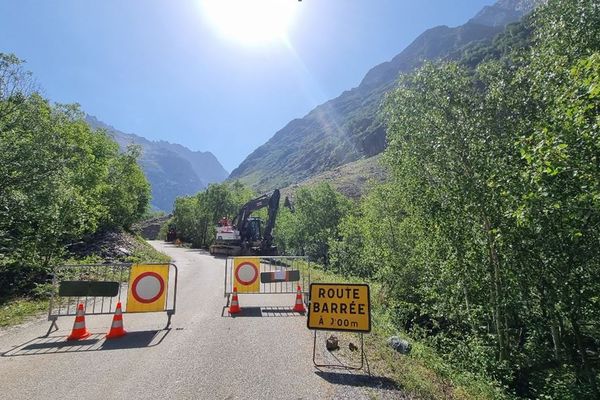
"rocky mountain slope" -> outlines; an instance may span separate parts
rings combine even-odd
[[[282,199],[286,196],[293,198],[295,193],[299,188],[306,187],[310,188],[321,183],[328,183],[335,189],[349,198],[356,199],[360,198],[368,189],[372,183],[380,183],[385,181],[388,175],[384,167],[380,161],[380,154],[369,158],[363,159],[348,163],[310,177],[303,181],[288,186],[281,189]]]
[[[290,122],[263,145],[250,154],[231,174],[229,179],[238,179],[260,191],[287,186],[347,163],[378,154],[385,149],[385,128],[376,115],[384,94],[392,88],[400,74],[412,71],[425,61],[445,58],[476,42],[490,41],[510,23],[518,20],[532,9],[536,0],[501,0],[491,6],[487,6],[464,25],[457,27],[440,26],[427,30],[413,41],[406,49],[389,61],[372,68],[357,87],[343,93],[338,97],[317,107],[304,117]]]
[[[137,135],[124,133],[100,121],[92,116],[87,116],[86,120],[93,128],[104,129],[112,136],[122,149],[126,148],[130,144],[135,144],[141,146],[142,152],[140,163],[146,176],[150,183],[152,192],[151,204],[157,210],[170,211],[177,196],[193,194],[205,188],[208,184],[220,182],[227,178],[227,172],[212,153],[208,152],[193,151],[183,146],[163,141],[151,141]]]

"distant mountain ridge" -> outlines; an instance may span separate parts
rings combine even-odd
[[[377,116],[377,111],[386,92],[393,88],[400,74],[410,72],[428,60],[442,59],[475,42],[490,41],[510,23],[515,22],[528,13],[542,0],[500,0],[493,5],[484,7],[480,12],[466,23],[457,27],[439,26],[426,30],[399,54],[389,61],[376,66],[369,71],[358,86],[317,107],[302,118],[293,120],[247,157],[230,175],[229,179],[237,179],[259,190],[267,190],[277,187],[285,187],[344,164],[381,153],[386,145],[385,128]]]
[[[193,151],[181,145],[162,141],[151,141],[143,137],[133,134],[129,134],[122,132],[92,116],[87,115],[86,120],[93,128],[106,130],[115,140],[123,150],[130,144],[135,144],[141,146],[142,153],[140,159],[140,164],[151,186],[152,196],[151,205],[158,210],[171,211],[176,197],[194,194],[205,188],[208,184],[222,182],[227,178],[228,173],[213,154],[209,152]]]

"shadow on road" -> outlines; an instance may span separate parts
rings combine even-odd
[[[239,314],[230,315],[228,311],[228,306],[224,306],[222,310],[221,316],[230,318],[247,317],[292,317],[305,316],[305,313],[294,312],[293,307],[275,306],[253,307],[243,307]]]
[[[65,336],[59,336],[39,337],[29,341],[3,353],[2,357],[8,357],[32,355],[68,353],[96,351],[111,350],[118,350],[138,348],[146,348],[158,346],[170,332],[170,328],[166,330],[159,330],[128,332],[127,335],[120,338],[109,340],[105,340],[105,334],[93,334],[89,337],[85,339],[77,341],[67,341]]]
[[[365,387],[389,390],[399,390],[401,389],[392,379],[363,374],[357,374],[346,372],[328,372],[319,370],[314,373],[329,383],[350,386]]]

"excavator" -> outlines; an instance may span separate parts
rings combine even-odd
[[[237,256],[242,255],[274,256],[278,254],[277,248],[273,243],[273,238],[272,233],[275,223],[279,207],[280,191],[276,189],[271,193],[263,195],[244,204],[231,222],[225,217],[219,221],[217,228],[217,233],[215,242],[210,246],[209,251],[211,255]],[[260,218],[251,216],[252,213],[268,206],[268,215],[264,230],[262,228],[262,221]],[[285,205],[291,208],[291,204],[286,197]]]

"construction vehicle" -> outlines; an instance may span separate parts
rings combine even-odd
[[[175,242],[175,241],[177,238],[177,232],[175,226],[171,224],[169,227],[168,231],[166,235],[166,242]]]
[[[209,251],[211,255],[224,255],[228,256],[251,255],[272,256],[278,254],[277,248],[273,243],[273,238],[272,233],[275,223],[279,207],[280,193],[276,188],[272,193],[263,195],[250,201],[241,207],[238,213],[231,222],[226,217],[222,218],[217,227],[216,241],[210,246]],[[253,217],[252,213],[268,206],[268,216],[263,230],[261,218]],[[286,205],[290,204],[286,197]]]

